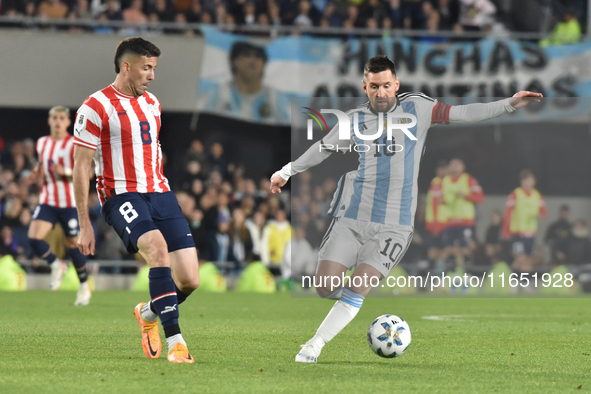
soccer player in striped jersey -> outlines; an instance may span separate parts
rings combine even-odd
[[[42,137],[37,141],[36,150],[40,161],[32,173],[33,178],[42,178],[42,186],[38,205],[34,211],[28,233],[29,242],[36,255],[46,260],[51,265],[51,273],[50,290],[56,290],[60,287],[67,265],[54,255],[45,238],[56,222],[59,222],[65,234],[65,243],[67,254],[72,260],[80,280],[80,286],[75,305],[88,305],[91,295],[87,280],[86,258],[78,249],[76,244],[79,231],[79,227],[75,205],[74,189],[72,181],[74,140],[67,130],[71,123],[69,109],[62,106],[55,106],[49,112],[48,122],[50,129],[50,135]]]
[[[540,98],[542,94],[522,91],[510,98],[490,103],[449,106],[421,93],[396,94],[400,84],[395,72],[394,63],[385,56],[376,56],[368,61],[364,68],[363,88],[369,99],[367,103],[347,112],[351,123],[364,136],[373,136],[371,141],[364,140],[350,130],[348,139],[339,139],[339,125],[332,129],[322,140],[315,143],[298,159],[286,165],[271,177],[271,192],[278,193],[290,177],[320,163],[336,151],[346,152],[354,150],[359,152],[359,168],[342,176],[331,204],[329,212],[334,218],[320,246],[315,280],[317,293],[324,298],[338,299],[317,331],[296,356],[295,362],[315,363],[324,345],[336,335],[355,317],[371,287],[371,278],[383,278],[400,261],[411,241],[417,200],[417,184],[419,164],[428,129],[434,124],[479,122],[512,111]],[[342,279],[346,270],[356,267],[345,287],[333,288],[333,278]],[[390,140],[383,125],[384,117],[377,117],[380,112],[397,123]],[[383,132],[377,138],[373,138],[381,128]]]
[[[151,301],[136,305],[134,312],[141,329],[143,351],[148,358],[158,358],[162,350],[157,321],[159,317],[164,330],[168,346],[168,362],[193,363],[194,359],[189,353],[178,324],[179,314],[178,307],[199,284],[197,253],[188,224],[162,170],[162,153],[159,141],[161,106],[157,98],[146,90],[154,78],[154,73],[161,51],[153,44],[138,37],[124,39],[117,47],[114,60],[117,77],[112,84],[88,97],[78,110],[74,128],[74,185],[81,230],[78,246],[84,255],[93,254],[95,246],[94,232],[88,216],[89,168],[94,157],[97,179],[97,190],[102,206],[101,212],[106,221],[115,229],[130,253],[139,252],[149,265],[149,285]]]

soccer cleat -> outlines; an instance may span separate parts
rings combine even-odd
[[[312,344],[306,343],[305,345],[301,345],[301,349],[302,348],[295,358],[295,362],[306,363],[317,363],[317,358],[320,354],[320,352],[316,350]]]
[[[92,295],[91,291],[88,285],[88,282],[84,282],[87,284],[85,286],[81,285],[78,291],[76,300],[74,305],[79,306],[83,306],[88,305]]]
[[[59,289],[62,283],[65,273],[67,269],[67,264],[61,260],[56,258],[56,259],[51,265],[50,290],[55,291]]]
[[[145,303],[142,302],[137,305],[134,310],[135,317],[140,325],[142,334],[142,348],[147,358],[159,358],[161,353],[161,341],[158,329],[158,321],[150,322],[143,319],[141,315],[141,309]]]
[[[189,353],[188,348],[183,344],[179,342],[174,345],[173,349],[169,351],[168,356],[168,361],[178,363],[194,363],[194,359]]]

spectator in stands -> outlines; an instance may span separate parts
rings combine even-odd
[[[477,32],[482,31],[485,26],[492,24],[494,16],[496,12],[496,6],[489,0],[459,0],[460,4],[460,10],[459,23],[462,27],[464,31],[473,31]]]
[[[287,219],[286,212],[279,209],[275,215],[275,220],[269,222],[264,228],[261,247],[261,261],[267,266],[279,268],[283,260],[284,251],[287,243],[291,238],[291,226]]]
[[[232,239],[234,257],[239,263],[241,268],[247,264],[247,257],[252,253],[253,245],[249,230],[246,226],[245,222],[246,218],[244,213],[240,208],[236,208],[232,213],[232,222],[229,230],[229,234]]]
[[[244,24],[247,25],[252,25],[256,24],[257,20],[256,9],[255,3],[251,1],[249,1],[245,4],[244,5],[243,10],[244,18]]]
[[[579,265],[591,263],[591,242],[589,230],[584,220],[580,219],[574,222],[571,233],[567,241],[566,256],[566,263],[570,265]]]
[[[120,4],[118,0],[107,0],[107,8],[98,18],[102,20],[117,21],[123,20],[122,14],[120,10]]]
[[[253,244],[253,253],[260,257],[262,254],[261,248],[263,241],[263,233],[265,226],[266,222],[266,218],[264,212],[258,211],[253,214],[252,218],[246,219],[245,224],[248,229],[250,233],[251,240]]]
[[[186,12],[185,16],[188,23],[198,23],[202,22],[202,15],[203,9],[200,0],[192,0],[190,9]]]
[[[282,20],[279,6],[275,3],[273,1],[273,3],[269,5],[269,14],[270,24],[274,26],[281,26],[282,24]]]
[[[359,10],[357,6],[353,4],[350,4],[347,9],[347,19],[343,22],[343,26],[346,27],[365,27],[365,25],[363,21],[359,16]]]
[[[452,30],[455,25],[457,24],[459,15],[459,7],[458,0],[438,0],[436,8],[440,16],[439,25],[439,29],[444,30]]]
[[[88,0],[77,0],[76,5],[73,11],[76,15],[76,19],[88,20],[93,19],[93,15],[90,11],[89,4]]]
[[[388,15],[388,19],[390,20],[391,28],[401,28],[403,24],[403,15],[400,0],[389,0],[389,7],[387,11]],[[386,27],[387,22],[384,19],[384,29],[385,29],[390,27]]]
[[[229,234],[230,224],[225,217],[221,216],[218,222],[218,229],[209,239],[210,261],[214,262],[223,273],[240,269],[242,267],[234,254],[233,241],[232,237]]]
[[[158,21],[165,22],[172,22],[175,18],[175,14],[173,10],[169,5],[166,0],[154,0],[152,7],[151,14],[157,16]]]
[[[403,24],[404,28],[411,29],[423,29],[425,25],[425,16],[422,9],[422,4],[423,0],[401,0],[401,4],[403,15]]]
[[[13,228],[13,235],[18,245],[18,255],[23,258],[30,259],[34,257],[34,253],[29,243],[27,234],[28,230],[32,217],[31,212],[29,208],[23,208],[19,215],[19,224]]]
[[[383,4],[378,0],[368,0],[362,4],[360,9],[359,14],[362,19],[366,21],[366,26],[367,24],[369,28],[368,20],[373,19],[372,26],[375,21],[376,26],[383,18],[386,14],[386,10]]]
[[[309,14],[310,14],[310,3],[306,0],[302,0],[299,5],[299,13],[294,20],[293,24],[300,27],[309,27],[313,26],[313,24]]]
[[[567,246],[568,239],[571,237],[570,208],[566,205],[561,205],[559,212],[559,219],[551,224],[548,228],[545,237],[546,244],[550,247],[551,255],[551,264],[565,264],[566,260]]]
[[[308,276],[312,277],[316,272],[317,260],[317,252],[312,248],[307,239],[305,230],[301,227],[297,227],[291,240],[286,246],[284,258],[284,263],[282,266],[282,276],[286,279],[291,278],[301,283],[302,276]]]
[[[148,22],[148,18],[143,11],[143,0],[132,0],[130,7],[122,11],[122,16],[124,21],[131,23],[144,24]]]
[[[13,232],[11,227],[7,225],[3,225],[0,230],[0,255],[4,255],[9,254],[14,257],[18,257],[18,250],[19,248],[16,240],[13,236]]]
[[[216,171],[224,178],[227,172],[227,162],[224,155],[224,149],[222,144],[218,142],[213,143],[210,149],[209,161],[209,165],[212,171]]]
[[[53,19],[61,19],[66,17],[69,10],[68,6],[59,0],[45,0],[39,4],[37,11],[39,17]]]
[[[561,22],[556,25],[548,37],[540,41],[540,46],[543,47],[555,45],[561,45],[574,43],[578,42],[581,36],[581,27],[576,16],[576,10],[570,6],[564,11]]]

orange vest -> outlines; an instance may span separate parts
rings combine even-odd
[[[425,214],[425,229],[435,235],[439,235],[445,228],[448,218],[448,208],[443,204],[442,193],[442,178],[436,176],[431,182],[428,190]]]

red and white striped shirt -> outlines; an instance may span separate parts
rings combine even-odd
[[[169,183],[162,171],[162,152],[159,140],[161,106],[156,97],[147,91],[140,97],[129,96],[118,91],[114,86],[110,85],[87,98],[78,110],[74,127],[74,144],[96,150],[95,161],[97,180],[97,190],[102,205],[109,197],[128,192],[150,193],[155,192],[165,192],[170,190]]]
[[[66,135],[62,140],[55,140],[50,136],[46,136],[42,137],[37,141],[36,148],[39,159],[43,167],[44,178],[40,196],[40,204],[45,204],[56,207],[63,208],[70,208],[75,207],[74,192],[73,184],[71,179],[65,176],[61,176],[50,170],[53,164],[61,164],[67,172],[71,173],[73,166],[73,147],[74,138],[68,132]]]

